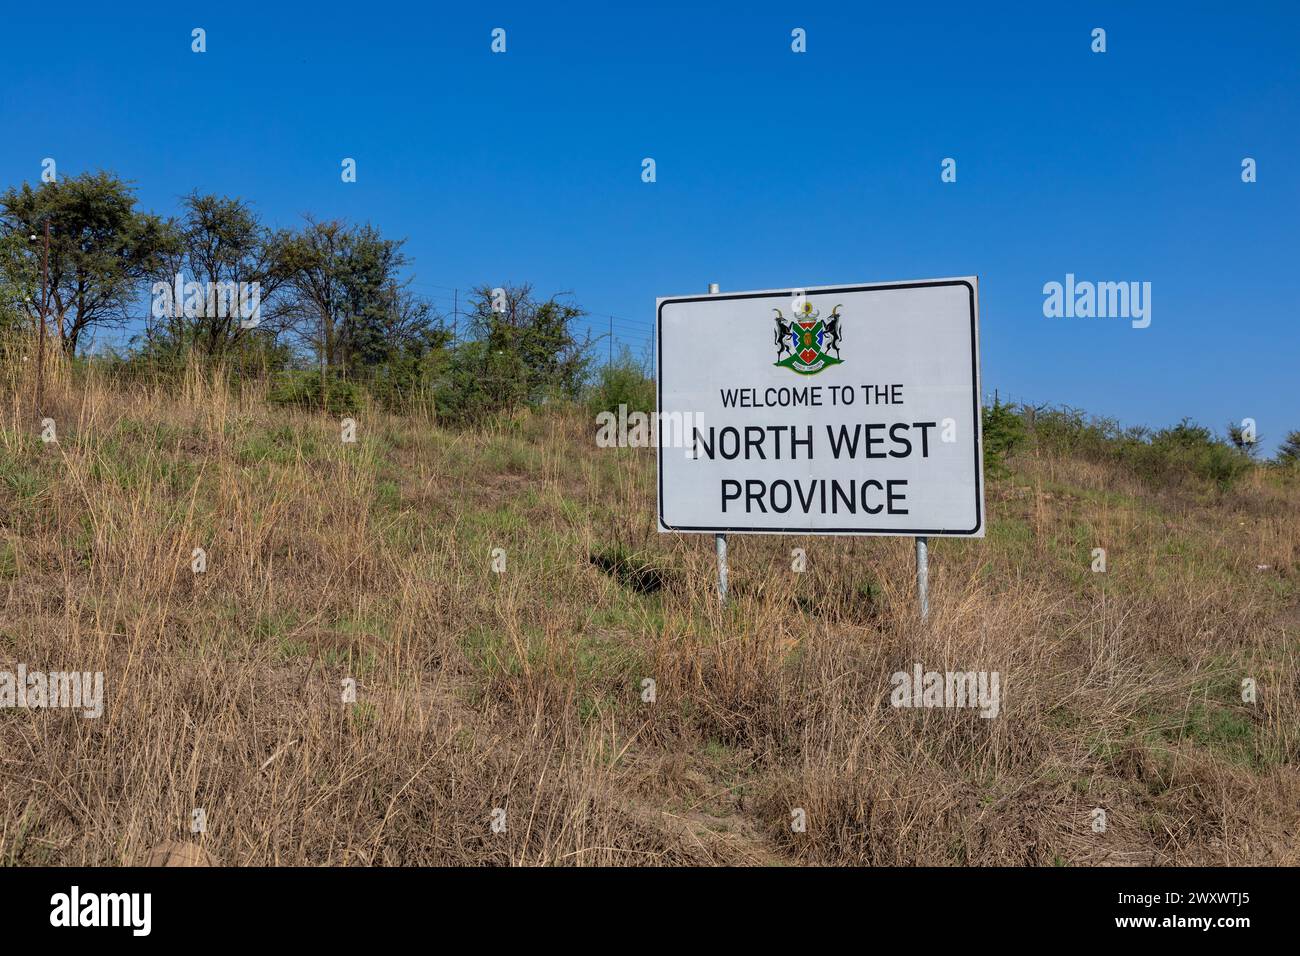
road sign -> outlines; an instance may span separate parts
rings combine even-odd
[[[659,298],[657,304],[659,530],[680,532],[984,536],[978,350],[977,279],[969,278]]]

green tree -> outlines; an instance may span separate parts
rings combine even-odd
[[[158,269],[161,254],[174,239],[160,218],[136,211],[134,190],[110,172],[88,173],[32,188],[30,184],[10,188],[0,196],[0,239],[40,237],[36,242],[27,241],[21,255],[27,260],[24,269],[40,277],[45,223],[51,227],[48,263],[51,325],[62,333],[63,348],[72,355],[88,331],[123,325],[139,281]]]
[[[1026,440],[1026,429],[1022,417],[1017,413],[1013,404],[1000,402],[995,398],[993,405],[982,407],[982,430],[985,472],[989,477],[998,478],[1010,474],[1005,461]]]
[[[1286,435],[1278,451],[1277,460],[1285,465],[1300,465],[1300,430],[1293,430]]]
[[[187,315],[182,304],[154,294],[148,334],[149,345],[175,351],[195,350],[209,358],[221,357],[251,336],[276,336],[285,329],[284,311],[277,307],[278,293],[290,277],[285,264],[286,234],[274,232],[263,226],[249,204],[243,200],[195,192],[182,199],[182,217],[168,221],[169,242],[161,253],[153,280],[171,290],[176,276],[202,284],[204,293],[194,314]],[[251,291],[255,286],[257,295],[246,303],[258,305],[256,318],[241,314],[239,290]]]
[[[0,233],[0,335],[10,336],[20,332],[30,332],[39,313],[40,279],[34,267],[36,262],[28,247],[31,239],[16,232]]]
[[[410,262],[402,252],[403,241],[386,239],[369,224],[354,229],[346,236],[339,265],[344,303],[339,339],[343,363],[351,373],[372,369],[390,362],[401,354],[428,344],[433,330],[432,307],[409,290],[409,281],[400,275]]]
[[[471,293],[470,333],[485,344],[479,372],[492,405],[503,410],[523,404],[539,404],[551,398],[578,399],[587,381],[591,363],[589,334],[579,339],[572,326],[585,314],[579,306],[561,301],[557,295],[539,301],[529,284],[491,288],[484,285]]]
[[[403,240],[386,239],[374,226],[352,226],[340,220],[309,220],[301,232],[284,240],[279,254],[294,298],[286,310],[297,318],[300,335],[316,353],[322,373],[331,368],[353,373],[372,369],[397,357],[437,345],[443,338],[431,306],[409,290],[410,280],[402,275],[410,260],[402,253]]]
[[[655,409],[655,383],[645,362],[638,360],[627,346],[623,346],[613,362],[601,367],[595,376],[596,380],[588,398],[588,404],[592,412],[611,411],[617,413],[620,405],[624,405],[629,412],[636,411],[648,413]]]
[[[1257,434],[1249,435],[1243,426],[1231,421],[1226,428],[1229,441],[1236,450],[1252,458],[1257,454],[1262,438]]]

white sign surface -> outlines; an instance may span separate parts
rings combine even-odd
[[[661,298],[656,301],[660,531],[984,536],[978,352],[977,278],[970,278]]]

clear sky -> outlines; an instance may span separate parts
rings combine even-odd
[[[1133,424],[1167,425],[1187,415],[1219,429],[1252,416],[1268,450],[1300,421],[1300,328],[1297,324],[1300,180],[1300,5],[1293,3],[969,3],[523,4],[178,3],[6,4],[4,34],[24,40],[0,79],[0,184],[38,180],[42,158],[55,157],[62,176],[103,167],[136,182],[143,207],[171,215],[178,197],[195,187],[250,199],[270,225],[296,225],[302,212],[366,220],[407,241],[418,288],[449,312],[453,287],[530,280],[541,292],[572,291],[603,333],[612,314],[618,339],[640,346],[651,336],[655,296],[702,292],[710,281],[729,291],[978,274],[983,384],[1017,400],[1071,404]],[[1151,282],[1151,327],[1116,318],[1044,318],[1044,283],[1077,279]],[[357,159],[357,183],[340,181],[342,158]],[[191,53],[192,28],[206,29],[207,53]],[[506,54],[491,53],[491,30],[506,29]],[[941,183],[941,160],[957,160],[957,182]],[[1256,159],[1258,182],[1242,183],[1242,158]],[[792,29],[806,30],[807,53],[791,52]],[[1091,52],[1093,28],[1106,29],[1106,53]],[[642,182],[643,158],[655,159],[657,182]]]

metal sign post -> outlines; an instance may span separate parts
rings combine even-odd
[[[727,598],[728,576],[727,545],[727,538],[725,534],[716,534],[715,543],[718,567],[718,590],[720,605],[725,607]]]
[[[923,536],[919,536],[915,538],[916,556],[916,575],[918,596],[921,620],[925,621],[928,616],[928,538]]]
[[[727,538],[725,533],[719,533],[714,536],[718,570],[718,590],[720,605],[726,607],[728,577],[727,546]],[[708,289],[710,296],[720,293],[720,286],[716,283],[710,283]]]

